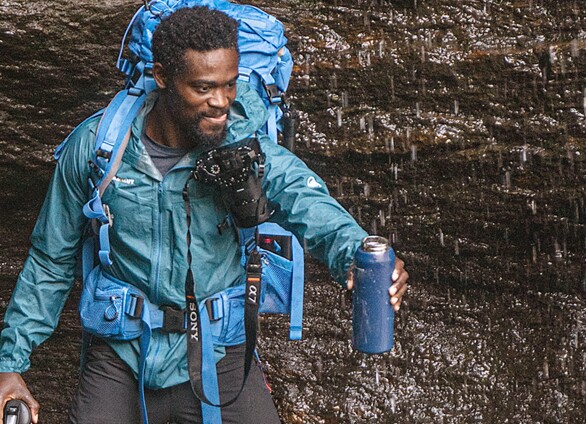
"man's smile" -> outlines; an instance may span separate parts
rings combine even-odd
[[[217,125],[224,124],[227,120],[227,115],[225,112],[224,114],[217,116],[204,116],[203,119],[204,119],[215,125]]]

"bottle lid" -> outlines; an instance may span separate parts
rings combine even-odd
[[[365,252],[378,253],[387,251],[389,246],[388,241],[386,238],[379,236],[366,236],[362,241],[362,248]]]

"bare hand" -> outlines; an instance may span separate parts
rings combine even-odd
[[[408,272],[404,269],[404,261],[396,257],[395,268],[392,275],[392,284],[390,288],[389,287],[390,302],[393,306],[395,311],[399,311],[403,296],[407,289],[408,285],[407,283],[409,276]],[[353,265],[348,272],[347,281],[347,287],[349,291],[353,288],[354,280]]]
[[[407,282],[409,277],[408,273],[404,267],[404,261],[396,257],[395,268],[392,277],[393,284],[389,289],[389,294],[391,297],[390,303],[394,306],[395,311],[399,311],[403,296],[407,290],[408,286]]]
[[[38,418],[39,404],[32,396],[20,374],[16,373],[0,373],[0,424],[4,424],[4,418],[3,416],[6,403],[11,400],[18,399],[23,400],[31,410],[32,420],[34,424],[38,424]]]

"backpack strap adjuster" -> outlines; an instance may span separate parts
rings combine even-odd
[[[145,92],[143,89],[135,87],[131,87],[129,88],[128,89],[128,94],[134,96],[139,97],[145,93]]]
[[[131,293],[128,301],[128,305],[126,309],[126,314],[132,317],[137,319],[142,317],[143,310],[144,306],[144,298],[136,294]]]
[[[283,93],[280,91],[275,83],[269,84],[267,84],[263,79],[263,86],[265,90],[267,93],[269,101],[272,104],[278,104],[282,103],[282,97]]]
[[[112,152],[111,151],[107,151],[100,148],[96,150],[96,156],[101,157],[102,157],[108,160],[111,158],[112,154]]]
[[[163,310],[163,325],[162,329],[168,333],[186,333],[186,323],[187,319],[185,310],[176,309],[169,306],[160,308]]]
[[[222,299],[218,297],[219,298],[210,298],[205,301],[206,310],[207,310],[210,321],[216,321],[224,317],[223,304]]]

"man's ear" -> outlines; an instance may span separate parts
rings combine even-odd
[[[153,65],[152,71],[153,77],[159,89],[163,89],[167,88],[167,78],[163,65],[159,62],[155,62]]]

